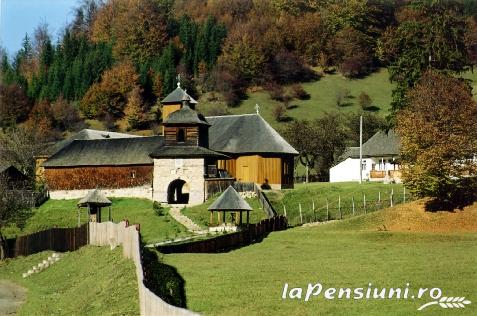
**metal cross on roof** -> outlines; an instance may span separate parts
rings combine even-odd
[[[259,114],[261,114],[259,112],[260,108],[261,107],[257,104],[255,105],[256,113]]]
[[[180,74],[178,74],[177,77],[177,87],[180,87],[180,81],[181,77],[180,79]]]

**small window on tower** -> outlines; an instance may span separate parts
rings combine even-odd
[[[134,179],[136,178],[136,171],[132,171],[131,174],[131,178]]]
[[[185,130],[183,128],[179,128],[181,129],[178,129],[177,134],[177,142],[185,142]]]

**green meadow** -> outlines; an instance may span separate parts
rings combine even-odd
[[[296,184],[294,189],[267,192],[267,196],[277,212],[282,215],[286,214],[290,224],[295,225],[300,224],[300,217],[299,210],[301,204],[302,212],[302,217],[305,222],[311,218],[322,221],[327,220],[327,213],[326,204],[328,200],[328,215],[329,219],[338,219],[340,216],[338,208],[339,200],[341,197],[341,216],[346,217],[352,215],[352,205],[353,199],[355,204],[355,214],[364,213],[363,204],[365,197],[368,211],[376,210],[376,208],[384,208],[390,205],[390,196],[393,192],[394,203],[403,202],[404,188],[402,184],[386,184],[378,182],[364,182],[361,184],[354,182],[342,182],[338,183],[318,182],[316,183],[306,183]],[[381,196],[382,205],[378,205],[379,196]],[[313,203],[315,206],[315,212],[313,212]],[[408,194],[407,199],[411,197]]]
[[[47,259],[51,252],[44,252],[25,257],[21,257],[0,261],[0,279],[11,280],[27,289],[26,301],[21,307],[18,315],[139,315],[139,302],[136,275],[133,261],[122,257],[122,249],[118,247],[112,251],[107,247],[85,246],[76,251],[62,254],[62,259],[41,272],[24,279],[21,274],[26,272],[35,265]]]
[[[272,233],[260,243],[222,254],[169,254],[164,256],[165,263],[174,266],[185,280],[185,287],[189,309],[207,315],[402,315],[475,315],[477,310],[474,302],[477,288],[477,233],[454,233],[450,234],[381,232],[375,230],[362,230],[362,222],[374,216],[361,215],[361,221],[345,220],[331,224],[324,224],[317,227],[299,227],[280,232]],[[324,291],[329,288],[368,288],[370,283],[372,288],[401,288],[403,292],[409,282],[409,299],[342,299],[324,299]],[[434,300],[425,294],[421,299],[417,299],[418,288],[440,288],[443,297],[465,297],[473,303],[460,310],[443,309],[435,304],[418,313],[419,306]],[[322,294],[304,301],[308,284],[314,285],[319,282],[323,288]],[[302,288],[302,298],[289,299],[291,288]],[[288,286],[286,298],[282,298],[285,282]],[[342,223],[346,225],[344,229],[339,228]]]
[[[130,224],[140,224],[141,234],[144,242],[149,243],[153,243],[182,236],[185,236],[189,234],[184,226],[175,221],[168,213],[168,209],[164,209],[163,215],[156,214],[152,206],[152,202],[146,199],[124,198],[111,198],[112,204],[112,218],[114,222],[119,222],[124,219],[128,219]],[[78,209],[76,205],[79,200],[49,200],[38,208],[33,210],[33,216],[29,218],[26,225],[22,231],[16,227],[6,227],[3,232],[8,238],[15,235],[23,235],[47,229],[53,227],[75,227],[78,223]],[[81,223],[87,223],[88,217],[86,208],[79,209]],[[102,221],[108,221],[108,208],[102,208]]]

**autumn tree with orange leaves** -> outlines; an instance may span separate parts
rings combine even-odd
[[[463,80],[433,71],[427,71],[415,87],[408,93],[409,105],[406,109],[400,111],[397,117],[397,129],[401,137],[401,153],[403,168],[403,178],[405,183],[417,197],[431,197],[442,207],[460,207],[472,201],[475,197],[477,169],[477,103],[472,99],[471,87]]]

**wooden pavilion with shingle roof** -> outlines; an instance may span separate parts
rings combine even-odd
[[[101,222],[101,208],[104,207],[109,206],[109,221],[112,221],[111,214],[111,208],[112,202],[97,189],[91,191],[83,198],[78,202],[78,208],[83,207],[88,207],[89,220],[93,222]]]
[[[229,186],[214,203],[213,203],[207,208],[210,212],[210,227],[214,227],[213,216],[214,211],[218,212],[218,225],[226,224],[226,212],[231,212],[231,224],[241,226],[242,224],[242,213],[245,212],[247,213],[246,218],[246,224],[249,225],[249,213],[253,210],[249,204],[242,198],[232,186]]]

